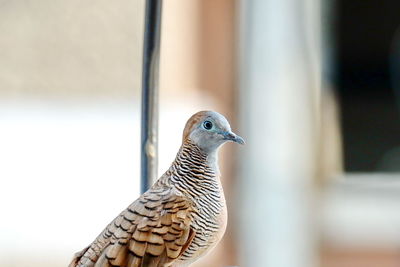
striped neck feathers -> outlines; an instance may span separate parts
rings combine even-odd
[[[201,176],[205,176],[209,178],[219,176],[219,170],[218,163],[217,150],[211,153],[207,153],[203,152],[200,148],[189,139],[187,139],[182,145],[177,155],[175,160],[174,165],[177,165],[187,171],[191,171]]]

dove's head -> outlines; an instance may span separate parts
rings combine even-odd
[[[244,140],[239,136],[232,131],[229,123],[226,118],[222,115],[216,112],[212,111],[200,111],[195,114],[190,118],[186,124],[183,135],[183,142],[189,140],[196,145],[202,150],[207,153],[210,153],[217,150],[221,145],[228,141],[232,141],[240,144],[244,144]]]

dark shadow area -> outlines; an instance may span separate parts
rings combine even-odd
[[[400,171],[400,88],[397,84],[399,75],[399,59],[400,41],[400,37],[396,37],[400,23],[400,1],[386,0],[379,1],[371,0],[337,0],[336,45],[337,64],[336,75],[337,89],[340,103],[345,171],[360,171],[364,172],[377,171]]]

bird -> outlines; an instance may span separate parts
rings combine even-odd
[[[244,144],[243,138],[233,132],[227,119],[222,115],[214,111],[200,111],[191,116],[184,128],[182,142],[175,159],[165,173],[144,193],[117,216],[98,236],[90,245],[74,255],[69,267],[103,267],[110,266],[133,267],[187,267],[211,251],[221,239],[225,231],[227,223],[227,209],[218,166],[218,149],[225,143],[229,141]]]

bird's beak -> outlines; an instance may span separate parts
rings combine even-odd
[[[224,135],[224,139],[227,140],[235,142],[242,145],[246,143],[245,142],[243,138],[236,134],[232,132],[226,132],[222,135]]]

